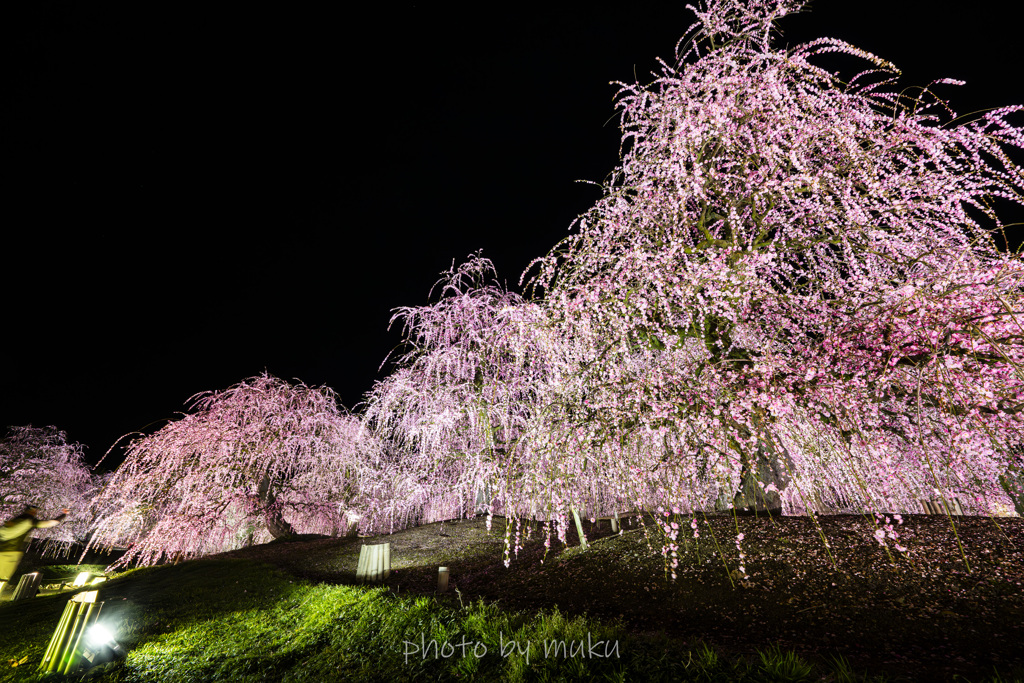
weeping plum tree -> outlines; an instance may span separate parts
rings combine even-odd
[[[264,373],[222,391],[201,393],[191,399],[191,411],[153,433],[131,440],[124,460],[94,502],[99,515],[91,542],[99,547],[126,546],[129,550],[119,563],[154,563],[165,557],[187,558],[231,549],[297,533],[337,533],[345,531],[364,510],[375,505],[365,492],[379,489],[375,476],[379,453],[357,418],[341,413],[333,390],[289,383]]]
[[[696,13],[674,66],[665,65],[650,86],[624,84],[619,96],[624,153],[601,199],[574,224],[579,229],[538,262],[533,285],[543,291],[547,316],[589,353],[579,359],[574,381],[552,386],[548,404],[561,406],[562,427],[547,430],[546,458],[601,458],[606,485],[640,505],[676,511],[726,507],[782,507],[791,513],[841,507],[920,512],[920,498],[957,497],[974,512],[1005,503],[1023,434],[1024,270],[1020,257],[999,251],[991,233],[1004,227],[990,207],[993,196],[1021,203],[1024,177],[1004,149],[1024,146],[1023,131],[1006,120],[1023,107],[998,108],[964,122],[926,87],[912,100],[884,89],[899,72],[893,65],[837,39],[824,38],[786,50],[771,47],[774,20],[802,8],[799,0],[713,0]],[[871,63],[847,83],[810,62],[815,54],[843,52]],[[666,526],[673,555],[678,531]]]
[[[597,514],[614,512],[624,499],[604,475],[615,470],[600,459],[605,453],[589,444],[573,407],[559,403],[560,391],[580,381],[579,367],[592,360],[595,350],[592,333],[569,336],[542,304],[528,301],[499,285],[491,262],[477,256],[442,276],[438,301],[426,306],[399,309],[392,320],[404,323],[407,346],[393,374],[377,384],[367,397],[365,418],[419,481],[417,504],[425,521],[462,516],[474,509],[475,492],[487,489],[486,512],[503,514],[514,523],[507,526],[506,562],[533,528],[520,523],[525,517],[543,521],[548,545],[554,532],[565,543],[569,515],[573,516],[583,546],[587,544],[579,513]],[[414,505],[406,517],[417,513]]]
[[[522,458],[523,439],[536,408],[538,392],[551,372],[546,332],[537,319],[539,309],[497,283],[492,263],[478,255],[446,272],[435,287],[440,289],[438,300],[428,306],[399,308],[391,321],[403,323],[407,347],[397,360],[398,370],[374,387],[367,397],[365,418],[378,435],[414,469],[419,486],[418,504],[426,521],[469,515],[477,506],[477,492],[488,491],[484,505],[493,513],[492,501],[510,501],[505,492],[509,486],[518,486],[522,495],[517,501],[535,514],[548,492],[526,482],[526,470],[534,465]]]
[[[57,542],[48,544],[48,548],[54,549],[82,539],[88,520],[89,501],[96,488],[96,482],[83,460],[85,448],[79,443],[68,443],[66,433],[52,426],[38,428],[28,425],[9,428],[8,434],[0,441],[0,514],[5,519],[19,513],[26,504],[39,505],[42,517],[55,516],[64,508],[71,511],[65,523],[35,533],[39,538]]]
[[[420,471],[434,473],[464,489],[490,474],[511,473],[496,500],[511,517],[545,496],[558,509],[581,504],[592,489],[591,510],[620,499],[665,513],[724,508],[780,508],[792,514],[832,509],[919,512],[921,499],[957,497],[969,511],[985,513],[1019,495],[1024,400],[1024,267],[1019,256],[999,251],[992,234],[1004,227],[990,205],[994,196],[1021,203],[1024,175],[1005,150],[1024,146],[1024,131],[1007,121],[1023,107],[998,108],[964,122],[930,88],[958,83],[944,78],[909,99],[884,88],[900,73],[892,64],[836,39],[824,38],[783,51],[771,46],[774,20],[803,7],[801,0],[713,0],[696,14],[676,61],[646,86],[624,84],[620,94],[624,153],[600,200],[574,224],[579,229],[537,262],[532,303],[486,287],[459,291],[434,306],[402,311],[417,346],[407,365],[375,389],[369,414],[401,437]],[[812,63],[813,56],[842,52],[871,63],[847,83]],[[677,563],[679,529],[665,523],[665,556]]]

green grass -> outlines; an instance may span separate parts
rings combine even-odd
[[[571,681],[825,681],[832,682],[917,680],[918,664],[908,664],[909,677],[882,678],[862,652],[856,666],[842,655],[816,656],[772,643],[773,635],[759,645],[712,642],[725,614],[743,614],[748,622],[822,629],[812,640],[838,628],[820,614],[821,587],[804,596],[795,587],[819,582],[836,587],[840,575],[808,565],[815,577],[801,575],[802,567],[787,559],[793,582],[784,585],[788,573],[773,569],[795,545],[793,556],[817,561],[793,522],[784,538],[768,537],[771,526],[744,520],[752,578],[748,586],[731,587],[718,560],[695,553],[677,582],[665,583],[658,556],[650,557],[640,531],[602,539],[588,551],[558,546],[545,559],[539,547],[527,548],[508,570],[501,565],[500,530],[490,535],[476,522],[423,527],[386,537],[392,544],[392,575],[384,586],[372,588],[350,584],[360,542],[374,539],[330,539],[280,542],[179,565],[134,569],[101,585],[102,618],[112,625],[128,654],[121,660],[91,669],[86,679],[98,681]],[[71,592],[16,603],[0,603],[0,682],[53,680],[35,672]],[[910,570],[886,569],[889,583],[882,587],[864,565],[849,582],[829,594],[839,622],[855,613],[854,597],[867,594],[881,610],[886,599],[906,598],[931,586]],[[996,574],[1019,580],[1017,555],[1002,551],[991,563],[994,575],[978,575],[971,585],[971,600],[1005,606],[1019,600],[992,583]],[[1022,679],[986,668],[964,677],[929,675],[928,679],[1006,683]],[[433,596],[437,564],[451,566],[453,591]],[[53,577],[74,574],[77,567],[51,565],[44,570]],[[975,535],[978,553],[988,556],[987,536]],[[935,581],[950,595],[951,579],[936,575]],[[928,527],[915,527],[922,549]],[[879,621],[865,621],[854,626],[876,630]],[[829,532],[836,548],[844,528]],[[852,545],[858,558],[868,558],[868,550]]]
[[[398,597],[383,589],[299,581],[275,567],[244,560],[202,560],[180,565],[133,570],[105,584],[103,619],[116,627],[119,640],[129,650],[126,659],[94,669],[87,678],[108,681],[319,681],[342,680],[393,681],[435,680],[526,681],[598,680],[731,681],[818,681],[825,675],[793,654],[772,650],[760,653],[757,663],[725,657],[704,645],[676,653],[666,639],[630,637],[614,627],[558,612],[508,614],[481,601],[457,608],[426,597]],[[0,655],[6,660],[29,659],[23,666],[5,668],[2,681],[49,680],[34,671],[70,593],[0,606],[5,627],[0,635]]]

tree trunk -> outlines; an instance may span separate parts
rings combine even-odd
[[[778,491],[783,491],[789,480],[789,478],[776,454],[766,454],[760,448],[753,467],[749,464],[744,466],[740,489],[733,498],[733,505],[737,510],[745,512],[763,512],[781,515],[781,498]],[[773,483],[777,491],[765,491],[762,484],[766,487]]]
[[[258,488],[258,495],[264,514],[264,520],[268,530],[275,539],[280,539],[295,535],[295,530],[283,517],[280,507],[277,503],[272,488],[272,484],[269,475],[265,475]]]
[[[1014,469],[1008,469],[1006,473],[1000,477],[1000,482],[1004,490],[1012,502],[1016,512],[1019,516],[1024,517],[1024,470],[1015,471]]]
[[[347,512],[342,516],[345,523],[344,532],[344,538],[354,538],[358,537],[360,516],[354,515],[350,512]]]
[[[790,482],[789,472],[793,471],[793,462],[785,448],[772,437],[770,429],[761,423],[757,451],[753,462],[745,455],[741,478],[740,488],[733,498],[733,505],[736,510],[749,513],[765,512],[771,514],[781,514],[782,503],[780,494]],[[774,484],[776,491],[764,491],[769,484]]]
[[[476,514],[478,515],[487,514],[493,498],[491,494],[489,483],[486,483],[477,488],[476,497]]]

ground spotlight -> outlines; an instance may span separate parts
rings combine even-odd
[[[115,638],[115,625],[109,618],[99,619],[104,603],[97,600],[98,591],[91,591],[77,594],[68,601],[64,612],[47,648],[40,666],[41,671],[68,674],[114,659],[125,651]]]
[[[85,639],[87,647],[97,649],[106,647],[118,654],[121,650],[121,646],[116,640],[114,634],[105,623],[97,623],[88,628]]]
[[[92,666],[112,660],[121,655],[123,650],[115,638],[114,634],[109,626],[101,621],[89,627],[86,631],[81,650],[81,656],[88,666]]]

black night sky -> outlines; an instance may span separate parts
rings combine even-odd
[[[93,463],[124,433],[158,427],[197,392],[223,388],[265,370],[280,377],[333,386],[347,407],[355,408],[400,334],[386,330],[393,307],[423,304],[440,271],[481,248],[513,287],[527,264],[565,236],[572,220],[600,196],[598,190],[575,180],[602,181],[617,163],[619,138],[611,81],[650,81],[658,56],[672,62],[676,42],[693,20],[684,2],[477,5],[470,11],[399,2],[353,11],[261,3],[214,9],[187,4],[48,2],[9,3],[0,22],[8,51],[3,133],[4,190],[0,274],[3,299],[0,425],[55,425],[85,445]],[[792,45],[826,35],[841,38],[903,68],[902,86],[923,85],[942,77],[962,78],[968,85],[939,89],[958,113],[1024,103],[1019,27],[1002,3],[818,0],[811,12],[782,19],[783,41]],[[820,62],[850,76],[865,67],[851,57]],[[1024,219],[1018,210],[1003,213],[1005,221]]]

